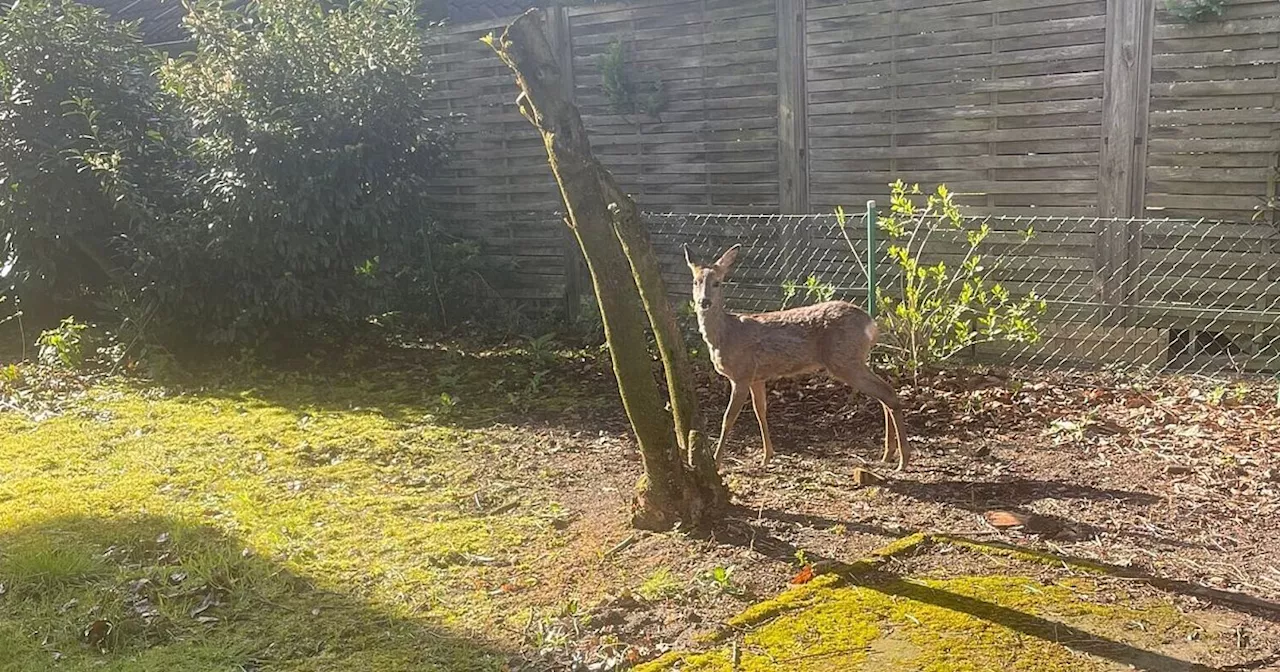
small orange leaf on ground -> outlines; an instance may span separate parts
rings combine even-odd
[[[984,517],[988,523],[997,528],[1004,528],[1023,527],[1028,523],[1029,517],[1025,515],[1007,511],[999,510],[992,510],[984,513]]]
[[[802,570],[791,579],[790,583],[798,585],[807,583],[813,579],[815,575],[812,565],[806,565]]]

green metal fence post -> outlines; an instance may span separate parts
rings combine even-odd
[[[866,310],[869,315],[874,318],[877,312],[876,243],[877,213],[876,203],[873,199],[866,203],[866,234],[867,248],[866,261],[867,283],[867,301]]]

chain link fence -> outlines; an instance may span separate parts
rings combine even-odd
[[[965,349],[963,359],[1069,368],[1137,369],[1218,376],[1280,373],[1280,231],[1275,224],[1151,219],[986,216],[965,218],[959,230],[937,227],[914,231],[920,263],[958,268],[969,253],[967,231],[990,230],[977,249],[985,275],[1016,297],[1033,293],[1045,301],[1045,312],[1037,318],[1038,343],[987,342]],[[743,250],[726,290],[730,310],[749,312],[774,310],[833,297],[866,305],[868,292],[866,216],[802,215],[646,214],[651,234],[663,262],[668,287],[682,304],[687,303],[691,282],[680,247],[687,243],[697,258],[708,263],[730,245],[742,243]],[[873,257],[878,295],[901,298],[903,272],[888,252],[893,241],[876,240]]]

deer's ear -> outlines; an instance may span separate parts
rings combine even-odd
[[[685,260],[688,266],[692,269],[697,269],[697,264],[693,260],[690,250],[687,244],[683,244],[682,247],[684,255]]]
[[[717,261],[715,265],[719,271],[723,273],[728,271],[736,260],[741,249],[741,244],[736,244],[725,252]]]

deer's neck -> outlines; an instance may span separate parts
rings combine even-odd
[[[721,304],[707,309],[697,309],[697,315],[699,327],[707,344],[713,348],[718,348],[723,341],[724,335],[729,328],[730,316]]]

